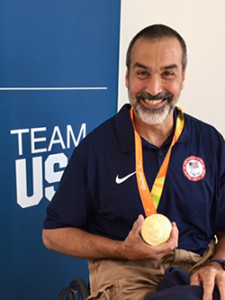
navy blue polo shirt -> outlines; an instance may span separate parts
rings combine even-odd
[[[49,229],[67,227],[78,227],[95,234],[118,240],[124,240],[128,234],[139,214],[145,215],[139,193],[135,173],[135,156],[134,133],[129,114],[130,105],[126,104],[118,114],[101,125],[86,137],[74,151],[57,190],[47,210],[47,217],[44,223],[44,228]],[[179,248],[201,254],[205,251],[209,242],[218,231],[225,231],[225,153],[224,140],[220,133],[213,127],[185,114],[185,126],[179,139],[173,147],[165,183],[160,202],[157,211],[167,216],[171,221],[175,221],[179,229]],[[148,183],[151,188],[171,142],[172,136],[159,148],[142,139],[143,147],[144,171]],[[177,108],[173,115],[177,116]]]

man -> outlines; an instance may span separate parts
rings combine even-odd
[[[47,248],[55,250],[71,256],[89,259],[91,295],[89,299],[111,299],[115,300],[142,299],[149,294],[155,293],[158,284],[168,267],[181,267],[191,275],[191,285],[204,286],[204,300],[211,300],[215,284],[219,288],[221,299],[225,300],[225,272],[223,268],[225,257],[225,223],[224,219],[225,205],[225,150],[223,138],[214,128],[185,114],[176,105],[185,81],[187,58],[185,42],[177,32],[165,25],[153,25],[144,29],[135,36],[131,42],[127,54],[127,63],[126,84],[132,109],[127,103],[116,116],[106,122],[87,136],[75,150],[67,167],[57,191],[47,211],[43,234],[43,240]],[[168,241],[158,246],[151,246],[144,242],[140,233],[149,208],[145,209],[141,185],[144,181],[152,192],[152,197],[158,213],[166,215],[172,223],[172,231]],[[157,196],[157,179],[165,181],[161,188],[161,192]],[[143,153],[143,158],[138,158],[136,153]],[[214,235],[217,235],[218,242],[215,246]],[[156,175],[163,171],[163,177]],[[143,171],[139,173],[139,167],[143,167]]]

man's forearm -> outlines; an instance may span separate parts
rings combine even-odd
[[[179,232],[175,223],[172,223],[172,229],[170,238],[167,242],[158,246],[151,246],[145,243],[141,237],[140,232],[144,222],[144,217],[140,214],[138,218],[134,223],[133,227],[124,241],[118,241],[92,234],[78,228],[66,228],[43,230],[43,241],[46,247],[70,256],[88,259],[111,259],[132,260],[153,259],[158,260],[177,247],[178,243]]]
[[[90,259],[119,258],[120,254],[119,255],[120,244],[123,242],[111,240],[107,238],[92,234],[78,228],[62,228],[56,229],[43,230],[43,241],[45,245],[48,249],[54,250],[70,256],[82,258],[86,259]]]

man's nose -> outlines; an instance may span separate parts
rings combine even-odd
[[[160,77],[156,75],[155,76],[151,76],[151,77],[148,82],[146,88],[146,92],[147,92],[154,96],[158,94],[159,93],[163,92],[162,83],[162,81]]]

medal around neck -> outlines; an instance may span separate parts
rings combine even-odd
[[[165,216],[161,214],[153,214],[151,215],[145,219],[141,232],[142,237],[146,243],[153,246],[157,246],[162,244],[166,242],[169,238],[171,233],[172,227],[172,225],[169,219]]]

